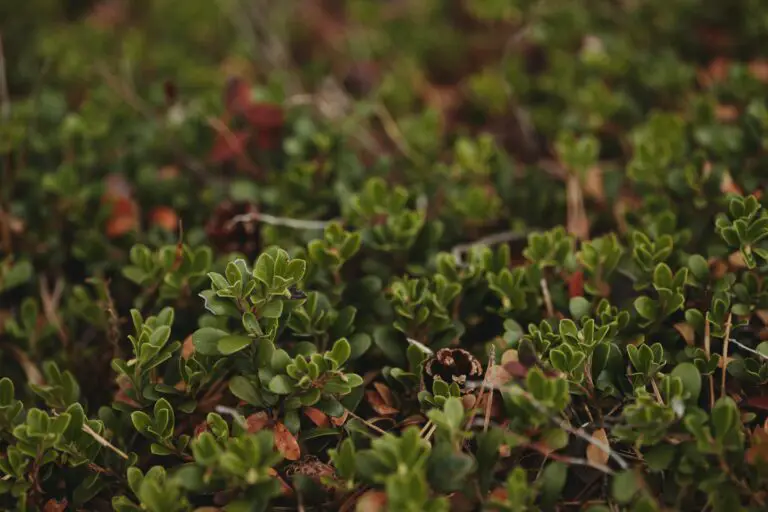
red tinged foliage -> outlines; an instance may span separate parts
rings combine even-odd
[[[568,279],[568,289],[570,298],[583,296],[584,288],[584,280],[583,271],[579,270],[572,273]]]
[[[236,160],[246,154],[251,144],[255,144],[256,149],[263,151],[274,149],[279,146],[283,126],[285,122],[284,111],[281,106],[265,102],[253,102],[251,95],[251,89],[248,83],[240,78],[232,78],[227,84],[224,95],[225,114],[214,125],[217,132],[213,147],[209,154],[209,160],[213,163],[222,163]],[[234,128],[232,123],[236,120],[245,121],[244,128]]]

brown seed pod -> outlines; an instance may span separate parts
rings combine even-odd
[[[426,360],[424,364],[424,374],[423,383],[426,390],[431,392],[434,380],[441,380],[450,385],[455,382],[462,388],[471,380],[475,380],[481,377],[483,373],[483,369],[478,359],[466,350],[459,348],[444,348],[439,350],[431,357]]]

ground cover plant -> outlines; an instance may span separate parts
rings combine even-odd
[[[768,7],[758,0],[578,2],[563,0],[347,0],[28,1],[0,3],[0,509],[28,511],[215,511],[312,510],[375,511],[691,510],[768,510],[768,148]]]

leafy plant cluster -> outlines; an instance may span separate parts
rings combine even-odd
[[[598,2],[550,0],[208,2],[32,0],[1,5],[0,66],[0,506],[3,510],[232,511],[301,510],[411,511],[666,510],[763,511],[768,507],[768,62],[762,42],[768,35],[768,10],[759,0]]]

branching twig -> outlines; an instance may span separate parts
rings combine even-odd
[[[217,405],[214,410],[218,413],[228,415],[232,417],[234,421],[240,425],[243,428],[247,430],[248,427],[246,419],[236,410],[230,407],[221,405]]]
[[[562,429],[574,435],[595,446],[604,452],[618,464],[623,469],[628,469],[629,465],[625,459],[613,450],[606,444],[594,438],[579,428],[574,427],[561,418],[552,415],[548,409],[528,392],[518,386],[513,386],[507,385],[502,388],[514,394],[525,397],[537,410],[548,417],[548,419]],[[492,387],[498,388],[496,385]]]
[[[548,318],[552,318],[555,316],[554,309],[548,285],[546,278],[542,277],[540,281],[540,284],[545,305],[547,313]]]
[[[374,424],[363,418],[357,415],[348,409],[346,409],[347,413],[354,418],[360,421],[367,426],[372,429],[383,435],[387,433],[387,432]]]
[[[726,381],[728,361],[728,348],[730,339],[730,335],[732,324],[732,314],[733,313],[729,312],[726,324],[724,340],[723,344],[722,363],[721,388],[721,397],[725,397],[726,393]]]
[[[114,452],[122,458],[128,460],[128,455],[124,452],[115,446],[102,436],[96,432],[85,422],[82,426],[82,430],[89,435],[95,439],[98,443]]]
[[[741,348],[742,349],[747,351],[763,359],[764,360],[768,360],[768,356],[757,351],[741,343],[735,339],[730,337],[729,342],[734,344]]]
[[[258,212],[245,214],[234,216],[228,223],[228,227],[231,227],[238,223],[261,222],[276,226],[288,227],[293,229],[306,230],[323,230],[334,221],[311,220],[299,219],[284,217],[280,217]]]
[[[58,313],[58,309],[64,287],[64,282],[61,278],[57,280],[53,291],[51,292],[49,288],[47,279],[44,275],[39,278],[39,286],[44,315],[49,323],[55,327],[59,335],[59,337],[65,349],[69,348],[70,342],[69,337]]]

